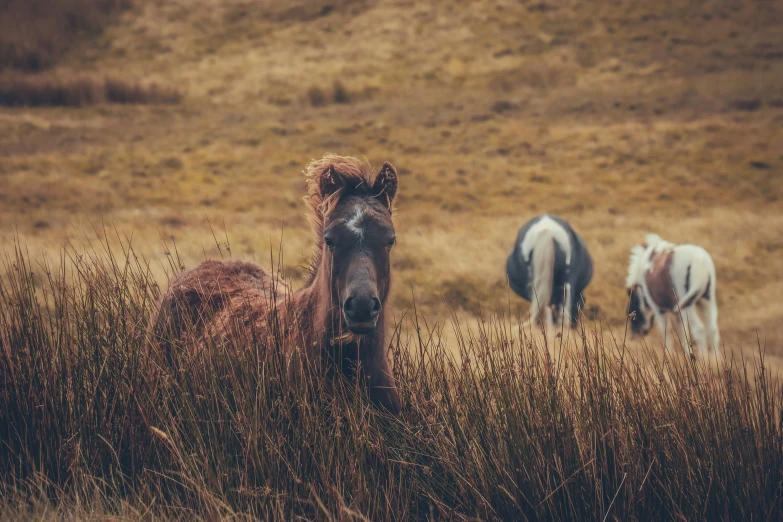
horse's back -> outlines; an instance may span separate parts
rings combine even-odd
[[[674,247],[675,253],[694,261],[700,262],[706,265],[712,265],[713,263],[712,257],[706,249],[698,245],[690,244],[681,244]]]
[[[186,334],[198,338],[219,333],[223,326],[225,316],[233,317],[239,322],[246,324],[256,321],[264,315],[279,293],[288,290],[284,283],[257,265],[237,260],[209,260],[190,270],[183,272],[172,279],[167,290],[160,298],[150,325],[150,333],[154,342],[170,350],[172,340],[182,340]]]
[[[530,232],[544,219],[550,220],[560,227],[568,238],[568,245],[563,245],[560,240],[555,242],[555,260],[553,286],[554,290],[561,289],[569,279],[573,279],[572,283],[576,285],[575,291],[580,294],[591,280],[593,270],[592,261],[584,241],[574,230],[566,220],[554,214],[545,214],[534,217],[527,222],[519,229],[514,247],[507,259],[507,273],[511,288],[524,299],[530,300],[529,277],[529,264],[530,260],[525,258],[522,245]],[[553,297],[556,302],[562,292],[555,291]]]
[[[711,294],[715,294],[716,278],[716,271],[713,259],[707,250],[700,246],[691,244],[676,245],[673,249],[674,259],[672,268],[681,276],[685,274],[684,286],[681,290],[683,294],[688,294],[691,288],[701,285],[704,289],[704,293],[703,297],[707,298]]]

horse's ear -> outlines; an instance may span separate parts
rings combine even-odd
[[[332,164],[329,164],[321,173],[318,180],[320,193],[323,199],[325,200],[344,185],[344,181],[341,175],[337,172]]]
[[[397,191],[398,185],[398,177],[397,172],[394,166],[388,162],[384,162],[376,177],[373,188],[376,197],[383,201],[391,211],[393,201]]]

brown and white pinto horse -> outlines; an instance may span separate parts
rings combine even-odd
[[[633,247],[626,284],[630,302],[629,309],[633,334],[647,335],[655,319],[668,349],[670,342],[666,335],[666,313],[672,313],[677,335],[684,335],[686,340],[691,338],[702,352],[719,349],[718,313],[716,294],[716,272],[711,256],[701,247],[688,244],[678,245],[662,240],[657,234],[648,234],[645,244]],[[706,327],[697,313],[696,308],[703,313]]]
[[[173,278],[168,290],[162,297],[150,327],[151,338],[169,353],[181,344],[175,339],[189,333],[195,335],[195,344],[229,338],[244,329],[245,338],[259,339],[259,344],[264,344],[264,339],[279,338],[270,331],[278,327],[286,346],[304,346],[309,355],[327,361],[350,379],[355,379],[358,362],[372,402],[394,413],[400,411],[400,401],[386,353],[385,329],[386,305],[390,288],[390,252],[396,240],[392,219],[392,208],[398,185],[397,171],[386,162],[375,175],[366,163],[353,158],[327,155],[322,159],[310,163],[305,171],[309,188],[306,200],[317,245],[309,278],[300,290],[292,293],[287,285],[258,266],[240,261],[208,261]],[[278,343],[267,341],[265,349],[279,349]]]

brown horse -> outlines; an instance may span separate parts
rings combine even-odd
[[[390,288],[390,252],[396,240],[392,219],[392,206],[397,190],[397,171],[386,162],[374,176],[367,164],[354,158],[327,155],[308,165],[305,173],[308,179],[307,205],[317,244],[310,275],[302,288],[293,294],[286,284],[257,265],[239,261],[207,261],[173,279],[168,290],[162,297],[150,327],[151,338],[169,353],[176,348],[177,338],[193,334],[196,344],[229,338],[238,331],[251,332],[254,339],[285,338],[284,346],[304,346],[310,358],[327,361],[350,379],[357,379],[357,365],[373,402],[394,413],[400,412],[400,400],[387,357],[385,337],[386,304]],[[266,342],[272,350],[281,344]]]

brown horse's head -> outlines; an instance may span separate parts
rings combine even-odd
[[[391,164],[385,163],[375,175],[367,165],[353,158],[327,156],[309,166],[311,177],[309,197],[313,212],[315,229],[318,234],[319,253],[316,257],[316,271],[325,275],[323,283],[329,293],[333,320],[355,335],[367,335],[373,333],[379,325],[379,320],[390,290],[390,252],[396,240],[392,219],[392,205],[397,189],[397,172]]]

